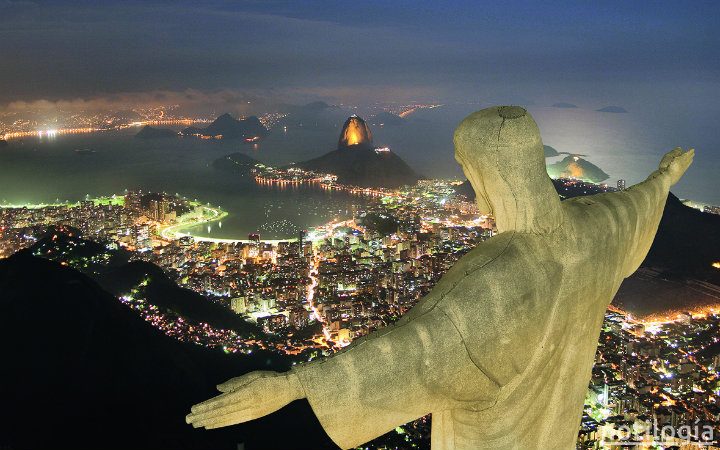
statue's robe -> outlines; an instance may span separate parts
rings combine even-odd
[[[562,202],[560,226],[544,234],[506,232],[493,237],[465,255],[413,309],[397,323],[357,341],[337,355],[295,368],[312,408],[330,437],[343,449],[357,446],[417,418],[432,412],[432,450],[465,449],[573,449],[575,444],[604,312],[624,279],[635,271],[648,252],[657,229],[670,186],[669,176],[657,171],[648,180],[625,191],[572,199]]]

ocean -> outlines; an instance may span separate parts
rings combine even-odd
[[[232,152],[243,152],[265,163],[279,165],[319,156],[335,148],[341,122],[319,127],[274,128],[267,139],[255,146],[232,140],[209,141],[192,138],[177,138],[146,140],[133,138],[138,129],[82,135],[67,135],[11,141],[10,146],[0,150],[0,204],[38,203],[124,193],[125,189],[175,193],[222,207],[230,213],[222,222],[197,226],[191,233],[218,238],[245,238],[250,232],[258,232],[265,238],[295,237],[299,230],[324,223],[332,218],[349,217],[353,204],[361,204],[365,200],[340,192],[329,192],[309,186],[282,189],[257,185],[249,178],[215,169],[211,162]],[[544,142],[560,151],[582,154],[610,175],[610,185],[622,177],[629,185],[639,182],[655,169],[663,154],[677,145],[696,148],[695,163],[673,191],[679,197],[720,206],[720,160],[714,140],[717,133],[708,123],[670,114],[606,113],[583,108],[571,109],[530,106],[529,110],[539,124]],[[458,121],[481,105],[454,105],[420,111],[412,115],[401,125],[380,125],[367,118],[377,146],[388,146],[424,176],[461,179],[462,173],[453,158],[452,133]]]

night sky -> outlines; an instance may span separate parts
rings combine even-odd
[[[718,101],[720,73],[720,2],[557,2],[279,1],[142,2],[22,1],[0,0],[0,105],[18,101],[103,98],[117,101],[127,94],[182,92],[193,90],[208,93],[227,90],[240,95],[330,97],[351,101],[387,98],[389,94],[398,100],[465,99],[470,94],[492,101],[496,96],[524,103],[570,99],[602,99],[606,103],[631,102],[667,97],[669,102]]]

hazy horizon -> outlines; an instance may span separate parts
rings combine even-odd
[[[368,114],[388,106],[417,102],[445,104],[425,126],[412,132],[385,130],[378,133],[420,172],[437,171],[438,176],[460,174],[452,158],[452,129],[467,112],[494,104],[518,104],[528,107],[539,123],[545,142],[571,152],[586,153],[615,179],[622,178],[634,183],[655,168],[660,155],[675,146],[696,147],[697,161],[676,189],[680,196],[719,204],[720,132],[714,121],[720,113],[720,60],[715,56],[720,43],[720,3],[695,1],[691,7],[675,2],[657,2],[652,5],[614,1],[590,5],[556,1],[539,4],[527,0],[501,4],[464,1],[442,2],[370,2],[214,1],[198,3],[185,1],[113,2],[0,0],[0,53],[5,63],[0,75],[0,112],[11,120],[33,117],[48,121],[61,114],[102,112],[173,105],[187,114],[216,115],[227,111],[235,115],[260,114],[318,100]],[[628,114],[604,115],[593,111],[612,104],[625,108]],[[578,105],[573,111],[551,108],[558,101]]]
[[[421,100],[461,101],[477,95],[476,100],[528,99],[538,103],[553,101],[616,103],[689,97],[694,102],[700,90],[717,100],[720,65],[715,53],[720,40],[717,24],[720,8],[716,2],[694,2],[691,8],[676,2],[655,2],[653,6],[617,1],[581,6],[573,2],[545,2],[517,1],[502,4],[465,1],[442,2],[364,2],[361,8],[356,2],[228,1],[191,2],[185,1],[131,1],[119,3],[83,1],[0,1],[0,51],[6,64],[0,76],[0,104],[22,101],[112,98],[126,94],[194,91],[203,92],[225,91],[259,97],[331,98],[352,103],[390,99],[398,101]]]

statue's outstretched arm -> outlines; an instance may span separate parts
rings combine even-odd
[[[392,326],[359,340],[343,351],[324,360],[301,365],[286,373],[256,372],[229,381],[218,387],[224,394],[193,407],[187,421],[197,427],[216,428],[251,420],[273,412],[291,401],[306,397],[327,433],[342,449],[359,445],[414,419],[430,413],[460,406],[472,409],[483,409],[493,404],[499,388],[480,372],[470,359],[461,336],[449,318],[438,307],[396,326]]]
[[[625,278],[635,272],[645,258],[652,244],[662,216],[670,187],[678,182],[692,162],[694,155],[693,148],[687,151],[677,148],[664,155],[658,169],[654,172],[644,181],[621,192],[610,194],[603,197],[619,215],[617,222],[621,228],[620,233],[632,239],[626,240],[631,245],[625,252],[628,258],[624,272]]]

